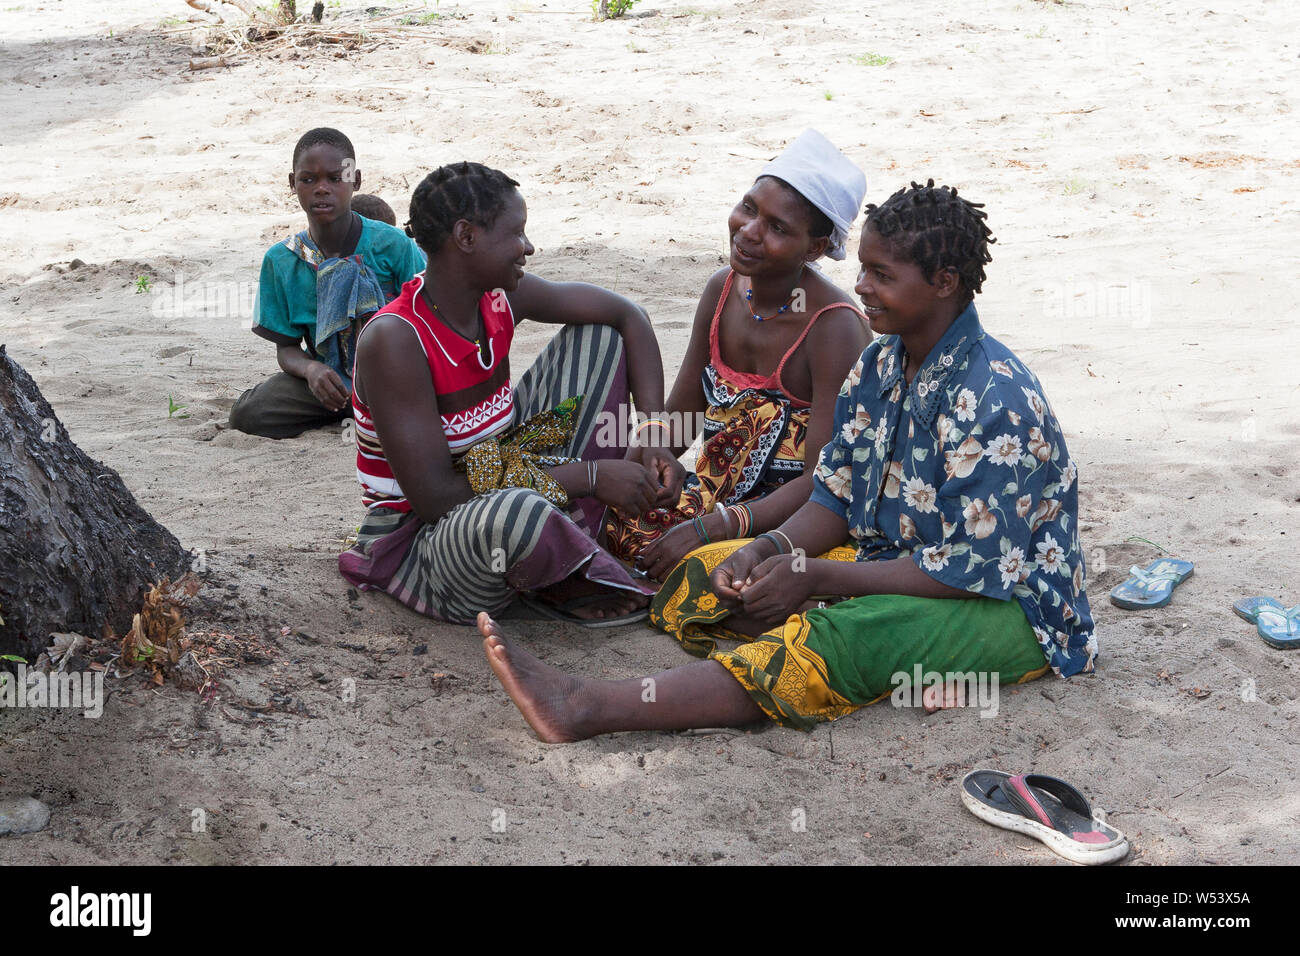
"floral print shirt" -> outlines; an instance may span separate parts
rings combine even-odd
[[[1052,669],[1062,677],[1092,670],[1097,647],[1084,582],[1084,561],[1078,537],[1077,469],[1037,379],[1007,348],[985,333],[973,305],[968,305],[927,357],[909,386],[903,376],[905,352],[897,335],[881,336],[867,347],[844,383],[836,404],[836,432],[821,453],[811,500],[845,517],[860,560],[884,560],[908,554],[925,573],[945,584],[998,600],[1018,599]]]

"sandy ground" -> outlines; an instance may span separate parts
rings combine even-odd
[[[121,680],[99,721],[64,713],[0,712],[0,795],[32,793],[54,809],[45,832],[0,839],[0,862],[869,862],[1060,863],[1046,848],[979,822],[960,806],[956,783],[973,766],[1057,773],[1077,783],[1135,842],[1130,864],[1298,862],[1300,799],[1294,789],[1300,658],[1268,648],[1229,608],[1237,597],[1265,593],[1295,603],[1300,500],[1297,346],[1300,12],[1274,4],[992,2],[959,9],[945,2],[642,1],[635,19],[593,24],[584,0],[429,5],[427,23],[373,33],[371,51],[247,57],[231,69],[189,73],[188,8],[176,2],[20,2],[1,11],[0,339],[35,378],[79,445],[119,470],[143,505],[205,559],[208,582],[193,625],[261,638],[274,659],[235,666],[216,701]],[[985,203],[999,241],[980,308],[986,327],[1027,360],[1044,383],[1080,466],[1082,522],[1102,655],[1098,677],[1004,690],[996,718],[873,707],[815,732],[633,733],[563,747],[538,744],[491,677],[472,629],[431,624],[381,596],[351,594],[334,567],[341,541],[361,518],[351,448],[334,428],[278,443],[217,429],[238,393],[275,370],[272,348],[247,330],[261,252],[303,219],[284,184],[295,138],[313,125],[339,126],[357,143],[364,185],[403,213],[411,189],[431,167],[467,157],[504,168],[523,183],[539,274],[607,284],[648,306],[673,375],[697,294],[725,251],[725,215],[762,163],[809,124],[822,130],[865,168],[872,200],[930,175]],[[541,657],[588,676],[632,676],[690,660],[669,638],[642,626],[584,634],[517,615],[509,625]],[[1158,553],[1140,536],[1198,564],[1165,611],[1120,612],[1105,597],[1127,568]],[[214,299],[166,314],[164,295],[179,277]],[[518,346],[518,368],[542,346],[542,333],[526,330]],[[852,261],[828,269],[847,288]]]

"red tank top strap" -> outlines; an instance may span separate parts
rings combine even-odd
[[[814,313],[794,343],[783,355],[774,373],[768,376],[737,372],[723,361],[720,350],[719,335],[719,321],[735,278],[735,271],[729,271],[716,307],[710,329],[710,356],[712,365],[726,379],[738,387],[780,391],[798,408],[810,408],[810,402],[792,395],[785,387],[782,376],[785,365],[801,345],[820,316],[826,312],[838,308],[848,308],[865,321],[865,316],[849,302],[832,303]]]
[[[722,359],[719,338],[719,322],[735,278],[735,271],[729,271],[716,307],[710,330],[710,360],[715,370],[735,388],[768,390],[778,387],[775,375],[764,376],[753,373],[740,372],[733,369]]]
[[[729,271],[715,309],[710,328],[710,358],[714,367],[730,375],[735,375],[733,371],[722,362],[718,337],[719,322],[735,277],[734,271]]]
[[[826,312],[838,308],[848,308],[861,318],[866,319],[851,303],[841,302],[828,305],[819,310],[811,317],[798,338],[782,358],[772,378],[782,393],[801,406],[807,407],[810,403],[795,397],[785,388],[782,377],[784,368],[788,360],[803,342],[819,317]]]

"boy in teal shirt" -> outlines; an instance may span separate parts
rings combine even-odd
[[[351,373],[356,335],[364,321],[397,296],[403,284],[424,268],[417,246],[405,233],[387,224],[366,219],[351,210],[351,198],[360,184],[353,145],[340,131],[322,127],[305,133],[295,148],[289,182],[307,216],[309,228],[272,247],[264,256],[252,332],[276,344],[280,372],[241,395],[230,412],[230,424],[237,430],[275,439],[295,436],[308,429],[341,421],[350,414]]]

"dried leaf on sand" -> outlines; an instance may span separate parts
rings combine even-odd
[[[122,639],[121,662],[128,667],[142,666],[149,671],[154,684],[161,685],[190,647],[186,636],[183,609],[200,588],[202,583],[193,575],[188,573],[174,583],[167,578],[150,589],[145,596],[140,612],[134,615],[132,627]]]

